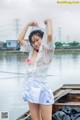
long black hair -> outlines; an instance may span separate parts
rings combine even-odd
[[[32,37],[33,35],[37,35],[41,38],[43,38],[44,32],[40,30],[35,30],[31,32],[29,36],[29,41],[32,46],[31,42],[32,44]]]

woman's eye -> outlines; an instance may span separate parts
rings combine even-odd
[[[32,42],[33,45],[35,42]]]

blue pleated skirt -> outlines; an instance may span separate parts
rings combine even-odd
[[[31,77],[27,80],[23,94],[23,98],[25,102],[26,101],[33,103],[42,104],[46,105],[50,105],[54,103],[54,97],[52,92],[47,83],[48,82],[42,82],[42,78],[39,78],[33,79],[33,77]]]

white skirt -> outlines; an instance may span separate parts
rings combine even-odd
[[[37,78],[33,80],[33,77],[31,77],[27,80],[23,94],[23,97],[24,101],[28,101],[32,103],[42,104],[47,105],[53,104],[54,102],[54,97],[52,92],[47,83],[48,82],[42,82],[41,83],[42,79],[43,78]],[[39,80],[41,79],[41,81]]]

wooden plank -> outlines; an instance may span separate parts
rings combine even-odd
[[[67,102],[65,103],[54,103],[54,105],[65,105],[63,106],[67,105],[68,106],[69,105],[70,106],[74,105],[72,106],[80,106],[80,102]]]
[[[54,97],[54,101],[56,101],[62,97],[66,95],[72,91],[72,89],[65,89],[67,90],[62,90],[57,93]]]
[[[78,90],[79,89],[80,91],[80,84],[65,84],[60,88],[63,89],[77,89]]]
[[[69,93],[74,94],[80,94],[80,90],[73,90]]]
[[[16,120],[24,120],[24,119],[26,120],[28,118],[31,116],[30,111],[26,112],[23,114],[18,118]],[[26,119],[25,118],[26,118]]]

